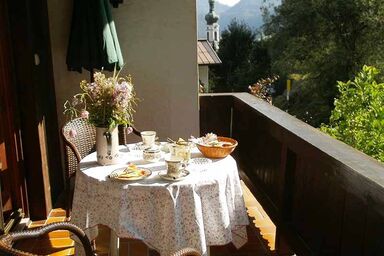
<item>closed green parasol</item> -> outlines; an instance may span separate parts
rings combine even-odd
[[[123,59],[113,19],[111,13],[110,5],[108,0],[74,0],[72,21],[66,61],[69,70],[81,72],[83,68],[91,72],[91,78],[94,69],[111,71],[115,68],[120,69],[123,65]]]

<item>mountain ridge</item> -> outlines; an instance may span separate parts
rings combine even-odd
[[[240,0],[239,2],[231,7],[220,3],[216,1],[215,4],[215,12],[220,16],[219,23],[221,32],[226,29],[233,19],[235,19],[239,22],[243,22],[249,26],[253,30],[260,28],[263,24],[263,20],[262,16],[261,7],[265,6],[264,0]],[[209,7],[208,0],[197,0],[198,8],[198,38],[206,38],[206,25],[205,16],[209,11]],[[282,1],[278,0],[269,0],[268,3],[277,6]]]

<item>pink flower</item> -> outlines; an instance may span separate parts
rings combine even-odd
[[[74,98],[64,105],[65,109],[64,113],[69,115],[69,117],[78,116],[82,118],[87,118],[93,124],[97,126],[102,126],[116,124],[125,124],[129,123],[133,120],[132,115],[134,111],[133,107],[135,106],[135,93],[133,84],[131,82],[131,77],[122,78],[115,73],[113,77],[107,77],[103,74],[97,71],[94,75],[94,82],[90,83],[85,80],[80,82],[80,86],[81,92],[72,97]],[[132,132],[129,128],[127,131]]]
[[[127,127],[126,132],[128,134],[132,133],[133,132],[133,128],[131,127]]]
[[[75,138],[77,135],[77,131],[75,129],[71,129],[70,131],[69,129],[69,134],[70,138]]]
[[[89,116],[89,112],[86,110],[82,110],[80,115],[82,118],[86,118],[86,120]]]

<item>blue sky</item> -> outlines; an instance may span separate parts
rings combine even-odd
[[[232,6],[240,1],[241,0],[216,0],[216,1],[221,3],[224,4],[231,6]]]

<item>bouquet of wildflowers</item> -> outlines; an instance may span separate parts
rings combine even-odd
[[[64,105],[64,114],[69,115],[71,119],[80,116],[90,119],[88,120],[97,127],[104,127],[112,130],[118,125],[132,125],[134,109],[133,108],[136,104],[136,100],[134,88],[131,77],[129,76],[125,78],[119,77],[119,73],[115,71],[112,77],[107,77],[99,71],[94,74],[94,82],[90,83],[84,80],[80,82],[81,93],[75,94],[71,102],[67,100]]]

